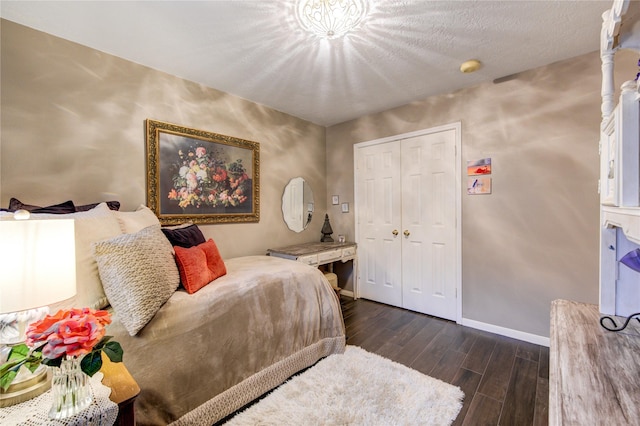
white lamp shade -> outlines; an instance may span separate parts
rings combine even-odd
[[[0,220],[0,313],[15,312],[48,305],[73,297],[76,291],[75,235],[73,219],[53,219],[49,220]]]

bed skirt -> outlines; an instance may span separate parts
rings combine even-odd
[[[293,354],[248,378],[232,388],[216,396],[183,416],[170,425],[175,426],[210,426],[226,417],[284,382],[294,374],[314,364],[321,359],[329,355],[344,352],[345,348],[345,336],[326,338]]]

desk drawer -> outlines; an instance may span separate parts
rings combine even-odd
[[[299,256],[297,259],[298,262],[301,262],[308,265],[317,265],[318,263],[318,255],[314,254],[312,255]]]
[[[347,257],[354,256],[356,252],[356,247],[347,247],[349,248],[344,248],[342,251],[342,257]]]
[[[342,256],[342,249],[334,249],[336,250],[325,251],[327,252],[322,252],[318,254],[318,260],[320,264],[328,262],[335,260],[339,260]]]

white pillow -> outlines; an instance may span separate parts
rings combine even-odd
[[[173,254],[173,248],[162,232],[159,225],[153,225],[135,233],[128,233],[94,244],[94,253],[105,292],[117,316],[132,337],[137,334],[155,315],[158,310],[171,296],[179,286],[180,280],[178,269]]]
[[[31,214],[30,217],[34,219],[74,219],[75,225],[76,253],[76,294],[75,298],[60,304],[56,304],[56,308],[87,307],[94,309],[100,309],[106,307],[109,303],[105,295],[98,272],[98,267],[92,252],[92,246],[95,242],[117,236],[122,234],[119,224],[111,212],[106,203],[102,203],[92,209],[87,211],[65,214]]]
[[[153,225],[161,225],[157,217],[151,209],[141,204],[136,210],[131,212],[123,211],[111,211],[118,221],[121,227],[122,233],[134,233]]]

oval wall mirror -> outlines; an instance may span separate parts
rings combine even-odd
[[[289,229],[295,232],[300,232],[304,230],[311,221],[314,208],[313,194],[310,185],[301,177],[297,177],[290,180],[288,184],[286,185],[282,199],[282,206],[283,218]]]

